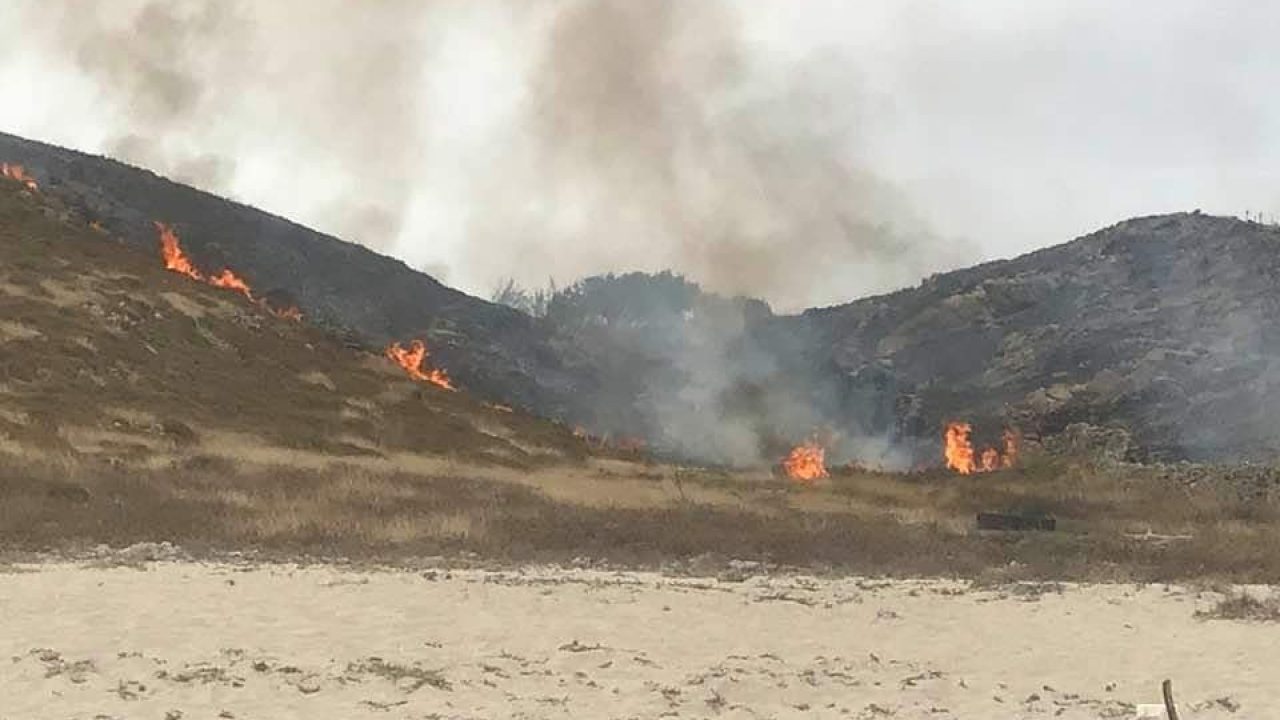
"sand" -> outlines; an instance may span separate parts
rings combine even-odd
[[[1171,677],[1185,718],[1280,718],[1280,624],[1195,619],[1194,611],[1212,607],[1217,594],[1163,586],[1023,586],[981,590],[959,582],[756,576],[737,582],[647,574],[533,567],[500,571],[398,571],[154,561],[133,567],[104,567],[62,561],[9,567],[0,576],[0,718],[601,718],[1038,718],[1132,717],[1136,704],[1158,702],[1160,679]]]

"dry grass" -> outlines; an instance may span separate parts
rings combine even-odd
[[[1118,482],[1053,465],[987,476],[984,483],[947,476],[875,476],[827,488],[798,490],[746,481],[695,503],[661,482],[652,502],[606,505],[598,499],[613,490],[654,483],[653,474],[674,473],[674,469],[637,466],[633,477],[621,470],[596,478],[597,492],[579,502],[568,494],[544,492],[536,484],[554,484],[554,469],[543,470],[539,483],[518,482],[491,468],[458,466],[448,475],[383,472],[338,461],[325,467],[250,466],[219,458],[198,457],[157,469],[121,467],[69,456],[59,460],[0,459],[0,546],[27,551],[74,550],[95,545],[171,541],[196,554],[252,549],[269,556],[329,556],[394,562],[466,552],[501,561],[564,561],[583,556],[625,564],[654,565],[699,557],[756,559],[784,564],[871,574],[960,576],[995,582],[1038,579],[1166,581],[1211,578],[1235,582],[1280,582],[1280,561],[1271,550],[1280,540],[1280,527],[1269,517],[1251,516],[1217,496],[1162,492],[1178,499],[1152,503],[1161,490],[1130,478],[1129,491],[1112,495],[1110,507],[1080,500],[1067,482]],[[982,533],[972,529],[972,508],[999,506],[1011,497],[1058,515],[1061,530],[1053,533]],[[1191,538],[1177,543],[1150,542],[1127,535],[1139,524],[1160,530],[1191,530]],[[818,511],[808,509],[817,499],[832,506]]]
[[[200,433],[252,436],[258,444],[338,455],[383,456],[412,453],[494,463],[524,469],[585,459],[590,453],[567,429],[520,413],[501,413],[462,393],[448,393],[414,383],[380,357],[353,350],[308,324],[279,319],[237,296],[164,271],[157,253],[139,252],[106,239],[44,196],[28,197],[0,183],[0,410],[0,440],[9,448],[35,449],[51,455],[74,452],[132,464],[148,452],[196,441]]]
[[[416,664],[410,665],[388,661],[378,657],[370,657],[359,662],[350,664],[347,669],[347,676],[359,676],[372,675],[389,680],[406,692],[412,692],[426,686],[441,690],[451,690],[452,686],[440,671],[423,668]]]
[[[1208,611],[1197,611],[1195,617],[1202,619],[1215,619],[1269,622],[1280,622],[1280,598],[1274,597],[1259,599],[1246,592],[1237,592],[1228,595]]]

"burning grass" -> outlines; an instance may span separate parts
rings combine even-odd
[[[248,282],[229,268],[224,268],[216,274],[206,274],[200,271],[182,248],[176,230],[167,224],[157,221],[153,223],[159,236],[161,258],[165,269],[185,276],[195,281],[241,294],[250,302],[261,306],[281,318],[297,321],[303,320],[302,312],[296,307],[274,308],[255,296]]]
[[[0,163],[0,176],[21,183],[29,190],[34,192],[39,190],[39,184],[28,174],[23,165],[17,164],[6,163]]]
[[[793,448],[781,464],[786,474],[791,480],[805,484],[811,484],[820,479],[826,479],[829,475],[825,463],[825,448],[816,441],[808,441]]]
[[[445,370],[430,367],[427,363],[429,353],[423,341],[416,339],[411,341],[408,347],[404,347],[399,342],[394,342],[385,348],[386,357],[405,371],[407,375],[415,380],[432,384],[443,389],[456,390]]]

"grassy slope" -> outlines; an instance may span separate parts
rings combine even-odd
[[[892,574],[936,573],[995,578],[1184,578],[1206,576],[1269,581],[1280,579],[1280,558],[1270,551],[1280,538],[1273,507],[1176,485],[1148,469],[1074,465],[1043,459],[1015,471],[962,479],[942,472],[905,476],[848,472],[817,488],[792,488],[763,472],[725,474],[595,456],[561,426],[487,407],[468,397],[414,384],[383,360],[351,350],[306,325],[280,320],[230,294],[161,270],[158,257],[129,251],[40,196],[0,182],[0,545],[10,549],[77,548],[88,544],[170,540],[197,550],[257,549],[277,553],[339,554],[390,559],[467,550],[495,557],[563,559],[581,555],[651,563],[706,553]],[[1061,532],[1026,536],[983,535],[970,529],[975,510],[1033,506],[1059,515]],[[1163,544],[1125,536],[1146,529],[1195,537]]]

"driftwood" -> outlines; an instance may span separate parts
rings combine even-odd
[[[1056,529],[1056,521],[1054,517],[1045,515],[1002,513],[998,512],[979,512],[977,516],[977,528],[984,530],[1021,531],[1052,531]]]
[[[1169,720],[1179,720],[1178,714],[1174,702],[1172,692],[1172,684],[1170,679],[1165,679],[1162,684],[1163,698],[1167,715]]]

